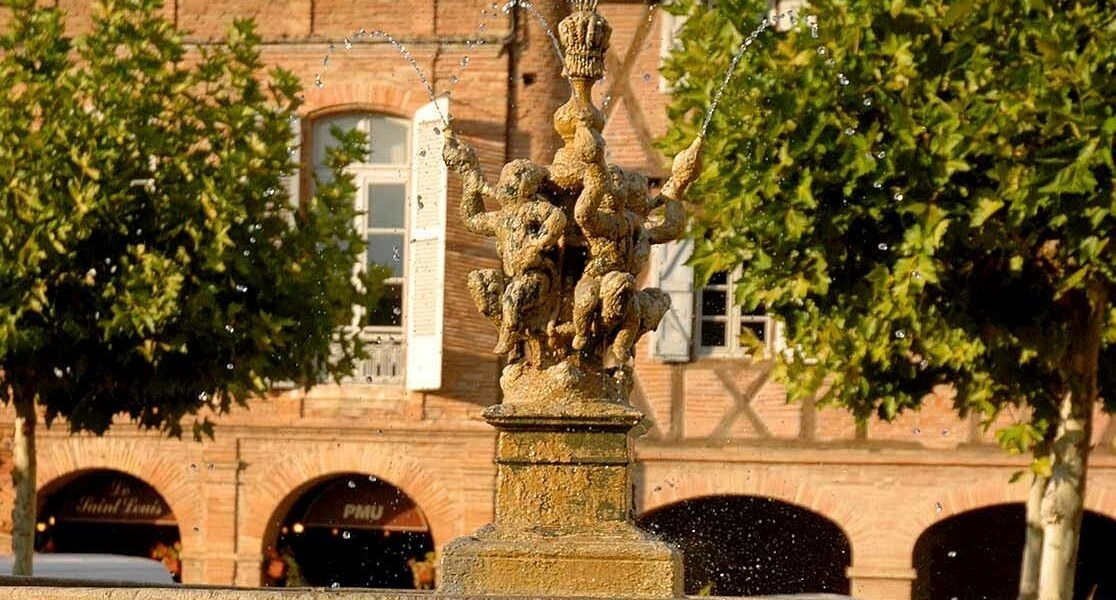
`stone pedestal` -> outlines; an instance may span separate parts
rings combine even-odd
[[[457,539],[443,549],[440,594],[609,597],[614,598],[673,598],[682,596],[682,563],[679,551],[634,526],[630,466],[632,456],[629,432],[642,418],[641,412],[618,402],[585,400],[570,402],[515,402],[492,406],[483,413],[486,420],[498,429],[496,520],[473,536]]]

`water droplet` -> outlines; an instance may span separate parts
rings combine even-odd
[[[904,331],[900,330],[899,330],[894,333],[896,338],[900,339],[904,339],[906,336]]]
[[[939,502],[935,502],[934,507],[936,513],[941,513],[943,509],[943,505]]]
[[[869,97],[865,97],[862,102],[863,106],[868,107],[872,106],[872,99]]]
[[[877,180],[878,181],[873,182],[872,187],[876,189],[881,189],[882,187],[882,182]]]
[[[342,534],[342,538],[347,540],[351,538],[351,533],[348,531],[343,531]]]
[[[947,437],[951,434],[950,429],[943,429],[941,433],[943,437]]]
[[[235,328],[231,325],[227,324],[226,326],[225,324],[225,330],[229,333],[233,333],[235,332]]]
[[[226,368],[228,370],[233,370],[234,368],[234,364],[232,363],[227,363]]]
[[[256,243],[256,239],[255,237],[251,237],[250,236],[249,241],[251,244],[255,244]]]
[[[463,68],[464,67],[468,66],[470,62],[470,57],[468,56],[463,56],[460,60],[460,64]]]
[[[350,479],[347,483],[347,486],[351,489],[355,489],[356,485],[355,481],[351,480]]]
[[[823,56],[827,54],[827,48],[824,46],[821,46],[817,47],[817,53],[819,56]]]
[[[314,79],[314,86],[320,89],[324,87],[324,84],[321,78],[321,74],[315,74]]]
[[[247,286],[246,286],[239,284],[235,286],[236,291],[243,293],[247,292],[248,290]]]
[[[948,557],[953,558],[957,556],[957,552],[952,550],[947,553],[947,555]]]
[[[850,127],[851,128],[846,128],[844,132],[846,136],[853,136],[855,133],[855,129]]]
[[[203,391],[202,392],[198,394],[198,400],[205,402],[207,401],[209,396],[207,391]]]
[[[392,311],[393,315],[395,315],[397,316],[401,314],[401,310],[399,307],[395,307]]]
[[[924,359],[918,365],[920,370],[925,370],[929,367],[929,363],[928,361]]]
[[[243,256],[247,257],[250,256],[250,251],[248,250],[244,250],[243,252]]]
[[[883,160],[886,156],[886,152],[881,150],[876,155],[877,158]]]
[[[374,483],[377,482],[377,477],[374,475],[370,475],[368,478],[369,481]],[[379,433],[381,434],[384,432],[381,430],[379,430]]]
[[[347,36],[344,40],[344,46],[346,50],[351,50],[353,45],[352,41]]]
[[[914,428],[912,431],[913,434],[918,435],[922,432],[921,431],[919,428]]]
[[[889,247],[887,243],[881,243],[877,246],[879,250],[883,251],[887,251]]]
[[[457,75],[451,75],[450,79],[449,80],[452,85],[453,85],[457,84],[459,79]]]
[[[442,132],[440,128],[436,127],[433,129],[433,133],[436,135],[440,135]]]
[[[904,198],[904,194],[898,192],[893,195],[893,199],[896,201],[902,201]]]
[[[362,38],[366,36],[367,34],[366,29],[362,28],[358,30],[357,35],[358,37]]]
[[[845,86],[849,85],[850,81],[845,75],[844,73],[839,73],[837,78],[839,83],[843,86]]]
[[[332,582],[329,587],[332,589],[338,589],[340,588],[340,584],[337,582]]]
[[[653,76],[649,73],[644,73],[642,77],[644,82],[650,82]]]

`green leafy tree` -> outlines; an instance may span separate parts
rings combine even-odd
[[[783,364],[791,396],[846,406],[861,420],[918,409],[925,394],[940,383],[954,386],[958,413],[979,412],[990,420],[1007,406],[1026,405],[1030,419],[997,432],[1002,445],[1014,452],[1034,452],[1033,479],[1021,597],[1070,600],[1093,417],[1096,408],[1116,409],[1116,264],[1113,148],[1116,53],[1116,4],[1089,0],[974,1],[970,0],[816,0],[787,32],[768,31],[747,43],[767,5],[753,0],[720,0],[712,10],[696,0],[679,0],[667,9],[690,15],[665,74],[674,84],[668,150],[680,150],[694,137],[735,50],[747,47],[708,130],[705,174],[690,196],[701,199],[693,233],[697,241],[693,263],[701,274],[743,265],[737,297],[747,309],[763,308],[785,321],[790,350]]]
[[[65,35],[61,13],[28,0],[2,0],[11,14],[0,48],[0,246],[0,398],[16,407],[14,546],[17,574],[30,574],[35,505],[34,432],[38,406],[48,424],[61,417],[72,431],[104,432],[121,413],[145,428],[158,428],[178,437],[192,423],[194,437],[213,434],[210,416],[267,391],[272,381],[296,381],[305,385],[351,373],[363,351],[356,335],[344,335],[356,305],[374,306],[384,272],[378,269],[354,279],[353,268],[365,247],[354,226],[354,185],[343,169],[366,150],[360,134],[342,135],[327,160],[332,176],[317,183],[314,198],[294,206],[283,178],[295,169],[292,128],[300,103],[299,83],[291,73],[276,68],[265,83],[252,24],[238,21],[229,31],[226,44],[188,52],[178,32],[158,16],[158,0],[105,0],[95,3],[92,30],[74,40]]]

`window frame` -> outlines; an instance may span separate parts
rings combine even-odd
[[[776,337],[778,333],[776,320],[767,314],[743,314],[742,307],[735,301],[735,287],[741,276],[741,269],[738,265],[735,269],[726,272],[725,284],[709,284],[695,289],[694,300],[694,325],[693,352],[696,357],[713,358],[749,358],[755,360],[762,360],[772,357],[777,347]],[[740,344],[740,337],[744,324],[762,323],[764,330],[763,342],[766,356],[757,356]],[[706,322],[726,323],[726,346],[708,346],[703,343],[703,334]],[[705,293],[706,289],[725,293],[725,315],[705,315],[704,306]]]
[[[367,136],[371,135],[373,120],[382,119],[400,126],[403,132],[403,163],[381,163],[367,162],[351,163],[345,170],[354,176],[354,183],[358,190],[354,199],[356,211],[355,226],[367,244],[370,235],[379,234],[401,235],[402,240],[399,250],[400,262],[399,275],[385,279],[383,284],[400,287],[398,325],[360,325],[368,309],[362,305],[354,307],[353,321],[348,329],[359,332],[366,337],[375,336],[377,340],[386,337],[388,341],[403,342],[406,315],[408,247],[407,241],[410,224],[411,153],[413,144],[410,120],[392,114],[368,110],[355,109],[324,114],[311,120],[309,140],[305,140],[310,171],[314,177],[329,173],[327,169],[316,162],[315,150],[318,136],[330,136],[329,130],[337,119],[357,118],[356,129]],[[373,228],[369,225],[370,209],[369,186],[380,184],[401,184],[403,188],[403,226],[399,228]],[[367,249],[353,266],[354,280],[368,267]],[[308,185],[313,188],[313,177]]]

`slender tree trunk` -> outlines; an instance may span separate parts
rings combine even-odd
[[[1041,514],[1041,506],[1048,479],[1042,475],[1034,474],[1032,480],[1026,505],[1026,530],[1024,550],[1022,560],[1020,584],[1018,600],[1036,600],[1038,596],[1039,577],[1043,543],[1043,524]],[[1047,454],[1045,448],[1036,446],[1035,455],[1036,459]]]
[[[1079,304],[1080,325],[1072,328],[1067,368],[1068,389],[1060,400],[1059,415],[1051,446],[1052,458],[1052,473],[1042,500],[1043,542],[1039,581],[1039,600],[1072,600],[1077,550],[1083,511],[1088,455],[1090,450],[1093,413],[1098,397],[1097,375],[1101,335],[1106,315],[1106,299],[1103,292],[1088,294]]]
[[[14,432],[12,476],[15,493],[15,499],[12,515],[12,531],[13,575],[22,576],[32,576],[32,558],[33,554],[36,516],[36,464],[35,441],[36,416],[33,395],[16,392],[14,398],[16,413]]]

